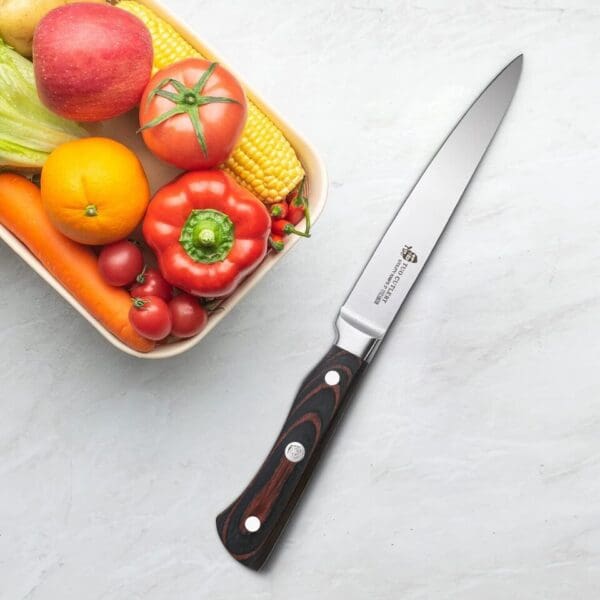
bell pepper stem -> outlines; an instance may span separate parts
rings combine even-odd
[[[227,215],[218,211],[210,209],[195,209],[190,214],[181,231],[180,242],[188,255],[196,262],[211,263],[224,260],[229,253],[234,243],[234,225]]]
[[[216,239],[214,231],[210,229],[206,228],[199,231],[197,235],[197,239],[199,244],[204,247],[211,247],[215,245]]]

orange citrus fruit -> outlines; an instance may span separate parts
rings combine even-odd
[[[127,237],[136,227],[142,219],[149,201],[150,193],[148,182],[142,166],[136,155],[124,145],[107,138],[92,137],[66,143],[55,149],[48,158],[42,170],[41,191],[43,204],[53,224],[66,236],[80,243],[92,245],[108,244]]]

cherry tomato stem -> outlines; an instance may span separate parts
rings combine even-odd
[[[304,237],[310,237],[311,224],[311,220],[308,200],[304,194],[306,180],[304,177],[299,185],[288,197],[288,207],[287,219],[294,227],[304,219],[305,219]],[[289,233],[294,233],[298,234],[292,231]]]
[[[279,202],[274,204],[270,208],[270,213],[271,217],[276,218],[286,218],[289,208],[288,204],[284,202]]]
[[[278,219],[273,221],[271,230],[275,235],[285,236],[293,234],[303,237],[310,237],[310,233],[296,229],[292,223],[284,219]]]
[[[166,280],[158,270],[144,266],[143,270],[139,273],[134,284],[130,290],[130,294],[135,297],[158,296],[168,303],[173,298],[173,287]]]
[[[272,234],[269,238],[269,246],[277,252],[281,252],[284,248],[284,240],[283,236],[276,234]]]

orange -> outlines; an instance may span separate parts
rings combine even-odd
[[[66,143],[53,150],[42,169],[41,184],[42,202],[54,226],[66,236],[80,243],[92,245],[107,244],[127,237],[136,227],[143,217],[150,198],[149,185],[141,163],[135,154],[125,146],[108,138],[90,137]]]

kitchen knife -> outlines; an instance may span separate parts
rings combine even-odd
[[[217,517],[217,528],[221,541],[232,556],[247,567],[258,570],[266,561],[312,473],[352,391],[375,355],[384,337],[431,253],[485,153],[510,104],[520,77],[523,59],[521,54],[503,69],[469,108],[439,149],[395,216],[340,310],[336,323],[338,338],[330,350],[303,382],[276,442],[253,480],[237,499]]]

